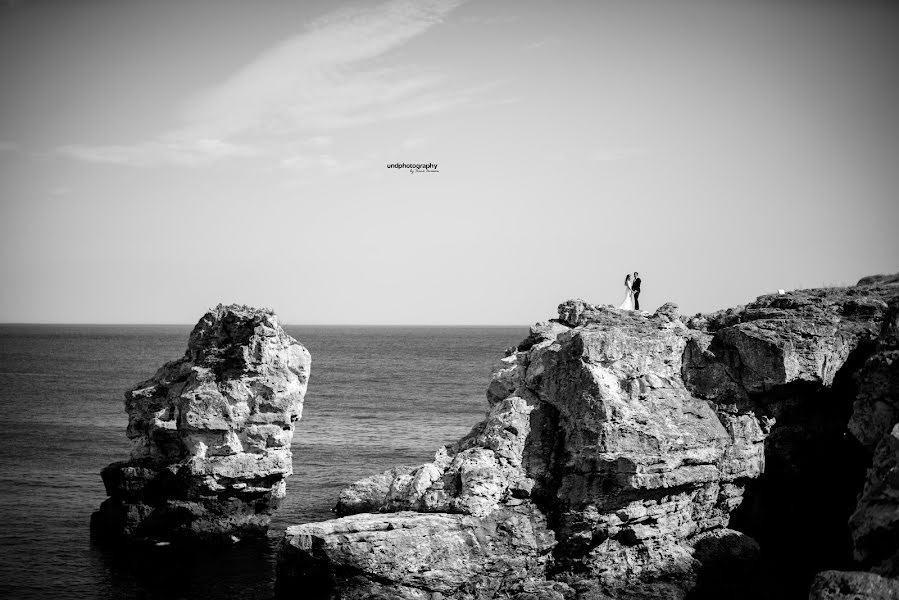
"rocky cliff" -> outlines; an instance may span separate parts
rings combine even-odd
[[[274,313],[245,307],[220,305],[203,316],[191,332],[185,356],[162,366],[152,378],[136,385],[124,395],[128,420],[127,435],[132,444],[130,460],[109,465],[101,473],[109,497],[91,518],[92,533],[105,538],[167,541],[174,539],[230,539],[266,533],[271,513],[285,493],[286,478],[293,472],[290,445],[296,421],[300,418],[310,370],[310,356],[307,350],[282,330]]]
[[[651,314],[569,301],[559,306],[559,318],[533,326],[529,336],[500,361],[487,388],[487,418],[459,442],[437,451],[433,461],[415,468],[397,468],[355,483],[340,494],[337,520],[289,527],[281,544],[278,582],[280,595],[331,598],[485,599],[806,598],[817,571],[873,568],[877,574],[824,572],[814,581],[821,594],[852,588],[889,589],[897,572],[897,479],[896,312],[899,305],[899,281],[872,277],[850,288],[807,290],[761,297],[746,306],[685,320],[671,303]]]

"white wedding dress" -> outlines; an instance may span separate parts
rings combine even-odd
[[[618,308],[628,310],[634,310],[634,297],[633,290],[629,286],[625,285],[626,293],[623,301]]]

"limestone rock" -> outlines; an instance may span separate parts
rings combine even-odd
[[[765,393],[790,383],[803,381],[829,386],[836,373],[860,342],[873,340],[887,305],[880,295],[855,293],[855,288],[842,289],[808,290],[782,295],[764,296],[730,316],[727,325],[715,327],[712,338],[697,338],[685,376],[689,384],[698,392],[717,401],[739,401],[751,394]]]
[[[683,376],[691,392],[715,405],[718,414],[757,422],[757,436],[764,442],[764,478],[752,487],[751,500],[737,511],[730,524],[755,537],[766,549],[769,585],[782,585],[786,579],[807,590],[807,580],[823,566],[846,565],[848,530],[847,521],[870,456],[847,434],[846,427],[859,384],[856,375],[873,351],[890,303],[899,296],[899,285],[874,283],[870,286],[793,291],[783,295],[766,295],[745,306],[708,316],[703,324],[691,319],[688,325],[699,326],[685,353]]]
[[[594,320],[601,312],[612,308],[611,305],[593,305],[580,299],[565,301],[558,306],[558,321],[563,324],[569,327],[575,327],[582,326]]]
[[[400,478],[409,476],[416,467],[402,466],[392,468],[382,473],[355,482],[340,492],[339,499],[334,511],[340,516],[368,512],[377,512],[386,504],[388,495],[394,481]]]
[[[760,547],[757,541],[741,532],[725,528],[720,528],[704,532],[692,538],[693,556],[700,564],[697,580],[697,587],[693,591],[693,596],[701,598],[730,598],[757,597],[761,595],[750,593],[752,582],[757,581],[760,569]]]
[[[899,283],[899,273],[884,275],[873,275],[864,277],[859,280],[855,286],[883,285],[888,284]]]
[[[521,462],[522,450],[530,429],[529,413],[533,410],[521,398],[513,397],[497,401],[491,408],[485,421],[476,426],[467,436],[448,448],[441,448],[437,453],[434,461],[413,469],[393,469],[358,482],[342,492],[335,512],[344,515],[370,511],[392,511],[413,510],[423,512],[444,512],[486,516],[495,510],[500,503],[515,497],[526,497],[534,483],[523,472]]]
[[[330,521],[289,527],[281,543],[278,582],[282,595],[290,595],[292,589],[301,589],[310,596],[324,598],[339,590],[341,600],[361,600],[369,598],[471,600],[508,598],[534,580],[542,580],[549,551],[553,545],[553,533],[547,529],[543,515],[528,502],[495,511],[485,518],[460,514],[400,512],[389,514],[359,514]]]
[[[856,376],[859,383],[859,392],[853,407],[853,413],[849,423],[849,429],[857,439],[869,448],[874,448],[884,435],[888,434],[895,423],[899,421],[899,303],[893,303],[885,316],[875,352],[866,362],[863,368]]]
[[[556,577],[575,587],[585,580],[602,585],[607,593],[620,595],[639,584],[647,596],[658,593],[684,595],[694,584],[699,565],[693,557],[689,539],[698,533],[726,525],[729,513],[740,501],[742,487],[735,480],[760,473],[763,459],[762,436],[757,423],[745,423],[738,418],[720,419],[711,404],[690,394],[681,377],[682,357],[694,334],[680,321],[676,306],[668,304],[652,315],[600,307],[581,307],[567,303],[560,306],[560,317],[579,326],[558,336],[555,343],[528,356],[529,372],[537,364],[544,375],[529,388],[540,400],[532,416],[532,437],[524,452],[528,474],[538,482],[533,494],[557,524]]]
[[[873,460],[855,511],[849,521],[854,545],[855,558],[878,573],[895,577],[899,575],[899,301],[890,304],[878,338],[875,352],[867,361],[856,377],[859,382],[859,391],[848,428],[860,442],[873,449]]]
[[[791,575],[805,593],[813,574],[796,557],[812,556],[810,565],[845,556],[848,536],[846,504],[861,486],[865,452],[845,431],[857,387],[853,376],[873,353],[890,303],[899,300],[899,285],[879,280],[861,287],[808,290],[764,296],[745,306],[683,320],[675,304],[665,304],[653,314],[570,300],[559,305],[559,318],[539,323],[498,362],[488,384],[488,417],[458,443],[438,451],[433,462],[411,469],[395,469],[355,483],[341,494],[337,511],[354,516],[290,529],[278,560],[283,578],[313,582],[344,598],[480,598],[555,599],[752,598],[759,588],[745,585],[761,569],[759,543],[787,569],[798,567],[799,575]],[[512,514],[530,521],[538,544],[527,541],[516,551],[525,523],[496,527],[495,554],[483,554],[476,531],[492,530]],[[895,476],[890,445],[871,480],[878,507]],[[893,526],[889,520],[865,517],[874,539]],[[857,397],[877,415],[883,413],[873,392]],[[409,545],[409,559],[397,548]]]
[[[531,349],[535,345],[545,342],[549,342],[553,341],[561,334],[572,328],[556,320],[547,321],[539,322],[530,328],[529,335],[515,349],[520,352],[525,352]]]
[[[809,596],[809,600],[894,600],[899,599],[899,581],[882,577],[875,574],[864,572],[850,572],[830,570],[819,573],[814,579]]]
[[[863,564],[872,566],[874,572],[895,577],[899,576],[899,421],[888,434],[884,436],[875,451],[872,466],[869,470],[865,485],[857,506],[849,521],[854,545],[855,558]]]
[[[125,394],[125,405],[129,418],[127,434],[132,444],[130,460],[109,465],[101,473],[109,497],[92,517],[92,530],[100,537],[164,540],[181,537],[210,538],[265,534],[271,513],[285,493],[285,480],[292,472],[291,442],[295,422],[300,418],[312,360],[307,350],[282,330],[274,313],[245,307],[220,305],[203,316],[192,331],[184,357],[163,365],[151,379],[139,383]]]

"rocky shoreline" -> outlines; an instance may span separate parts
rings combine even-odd
[[[683,318],[672,303],[652,313],[622,311],[577,300],[560,304],[558,318],[535,325],[527,338],[500,361],[487,388],[487,418],[457,443],[438,450],[432,462],[416,467],[399,467],[357,482],[340,494],[336,520],[289,527],[281,543],[277,585],[281,597],[451,599],[489,599],[805,598],[821,599],[899,597],[899,471],[899,393],[898,379],[899,277],[869,277],[852,287],[809,290],[760,297],[748,305],[704,316]]]
[[[653,313],[621,310],[573,299],[560,304],[557,317],[534,325],[526,338],[499,359],[486,388],[486,418],[455,443],[437,450],[433,461],[417,466],[399,466],[353,483],[338,495],[334,520],[289,526],[279,544],[276,589],[281,598],[449,600],[615,600],[751,598],[834,600],[899,598],[899,276],[874,276],[850,287],[803,290],[761,297],[742,307],[686,318],[669,302]],[[291,439],[302,410],[311,364],[309,352],[282,330],[271,311],[222,304],[203,316],[191,334],[185,355],[125,393],[132,456],[101,471],[109,497],[91,519],[96,539],[156,543],[225,541],[264,536],[292,471]]]

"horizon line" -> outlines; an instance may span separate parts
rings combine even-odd
[[[532,325],[514,324],[458,323],[344,323],[281,323],[281,327],[419,327],[529,327]],[[55,325],[78,326],[162,326],[193,327],[197,323],[171,323],[123,322],[0,322],[0,326],[50,326]]]

